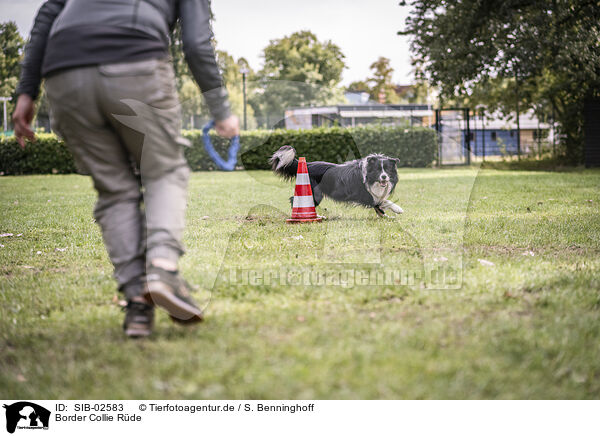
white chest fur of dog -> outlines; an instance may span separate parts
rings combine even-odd
[[[369,185],[371,186],[367,185],[367,189],[373,198],[375,204],[382,204],[386,200],[390,193],[391,189],[391,183],[386,183],[383,187],[380,182],[376,182]]]
[[[375,204],[379,205],[381,209],[385,210],[388,209],[397,214],[402,214],[403,210],[401,207],[386,198],[390,195],[391,188],[391,184],[387,183],[384,187],[380,182],[376,182],[370,185],[367,185],[367,189],[373,198]]]

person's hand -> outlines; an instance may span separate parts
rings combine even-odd
[[[18,142],[23,149],[25,148],[25,137],[31,141],[35,141],[35,135],[31,128],[31,123],[35,113],[35,105],[33,100],[29,95],[21,94],[18,98],[16,106],[12,118],[14,126],[14,132]]]
[[[227,138],[231,138],[235,136],[239,135],[240,131],[239,121],[238,117],[234,115],[230,115],[228,118],[215,122],[215,129],[218,135]]]

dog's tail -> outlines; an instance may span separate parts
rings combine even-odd
[[[288,145],[284,145],[277,151],[273,155],[269,160],[271,164],[273,172],[278,175],[287,180],[290,180],[296,177],[298,166],[298,160],[295,156],[295,149]],[[322,178],[326,171],[338,165],[327,162],[316,161],[314,162],[307,162],[307,166],[311,180],[317,183],[321,183]]]
[[[273,171],[276,174],[287,180],[295,178],[297,173],[298,165],[298,161],[295,156],[295,149],[288,145],[284,145],[277,151],[273,155],[269,160]]]

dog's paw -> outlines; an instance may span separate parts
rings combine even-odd
[[[401,214],[403,213],[403,209],[399,206],[395,204],[391,203],[393,204],[390,206],[390,210],[397,214]]]

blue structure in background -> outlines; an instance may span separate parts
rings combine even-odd
[[[471,128],[471,147],[472,153],[476,156],[499,156],[505,154],[516,155],[518,151],[517,142],[517,129],[512,129],[508,130],[504,129],[488,129],[484,130]]]

